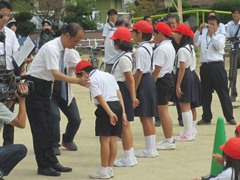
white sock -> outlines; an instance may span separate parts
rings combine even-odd
[[[101,165],[100,170],[100,172],[104,174],[107,174],[108,172],[108,168],[110,167],[102,167]]]
[[[152,145],[152,150],[154,150],[155,152],[156,148],[156,135],[154,135],[156,134],[152,135],[151,141]]]
[[[152,148],[152,144],[151,137],[152,139],[151,135],[149,136],[145,136],[145,138],[146,150],[150,150],[151,152]]]
[[[197,121],[195,120],[194,119],[192,125],[193,123],[193,133],[196,133],[197,132],[196,127],[196,125]]]
[[[131,150],[131,157],[134,158],[135,158],[134,152],[134,148],[133,147],[129,150]]]
[[[124,150],[124,158],[127,159],[131,158],[132,156],[132,150],[131,149],[129,150]]]
[[[108,167],[108,171],[112,171],[113,169],[113,167]]]
[[[184,133],[187,135],[192,135],[193,131],[192,130],[192,125],[193,121],[192,123],[191,113],[193,112],[189,111],[187,112],[182,112],[182,116],[184,127]]]
[[[166,138],[166,141],[169,143],[173,143],[173,136],[170,138]]]

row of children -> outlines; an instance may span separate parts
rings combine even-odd
[[[121,52],[112,67],[111,75],[94,68],[89,62],[84,60],[80,61],[76,67],[76,73],[78,77],[86,77],[90,79],[90,90],[98,110],[95,111],[96,119],[96,136],[100,136],[101,152],[101,168],[88,176],[95,179],[102,178],[106,179],[114,176],[112,166],[133,166],[137,164],[136,157],[152,158],[158,156],[157,149],[175,149],[176,146],[174,140],[172,122],[168,109],[168,102],[172,94],[177,94],[172,98],[180,102],[184,124],[184,132],[175,138],[175,140],[182,141],[190,141],[195,139],[193,119],[191,109],[191,103],[195,103],[197,108],[200,104],[199,97],[199,80],[194,70],[196,66],[195,53],[192,45],[192,41],[194,34],[189,26],[184,24],[178,25],[175,29],[171,29],[165,22],[160,22],[155,25],[155,31],[152,25],[145,21],[139,20],[132,28],[133,32],[132,36],[129,29],[125,27],[118,27],[111,38],[113,40],[115,48]],[[139,117],[142,124],[146,148],[134,153],[132,135],[129,121],[133,121],[134,116]],[[157,114],[161,117],[165,139],[156,144],[156,134],[153,119]],[[121,136],[124,150],[124,158],[115,161],[117,146],[117,136]],[[171,42],[172,34],[174,39],[180,46],[176,56],[175,50]],[[134,42],[139,44],[137,49],[134,54],[134,61],[132,57],[133,46],[131,42],[131,37],[133,37]],[[154,50],[149,42],[154,31],[155,46]],[[133,77],[132,68],[134,72]]]

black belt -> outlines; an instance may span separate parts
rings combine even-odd
[[[209,62],[203,62],[200,64],[204,65],[217,64],[223,63],[223,61],[211,61]]]
[[[31,76],[31,78],[30,79],[35,82],[38,83],[45,84],[49,84],[50,86],[53,82],[54,81],[49,81],[41,79]]]

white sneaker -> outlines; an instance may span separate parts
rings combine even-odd
[[[123,158],[121,159],[115,160],[114,162],[114,166],[119,167],[131,167],[135,165],[134,161],[130,158],[126,159],[127,158]]]
[[[134,165],[137,165],[138,163],[137,159],[134,155],[133,157],[131,157],[134,163]]]
[[[182,142],[192,141],[196,139],[195,138],[194,135],[190,135],[182,134],[183,135],[175,136],[174,135],[174,140]]]
[[[194,129],[193,132],[192,137],[194,141],[196,138],[197,132],[196,128],[194,132]],[[184,132],[182,131],[178,133],[178,136],[180,136],[184,135]],[[176,136],[175,135],[175,137],[176,137]]]
[[[114,175],[113,169],[108,169],[108,173],[111,179],[112,177],[113,179]]]
[[[103,173],[99,171],[101,170],[99,170],[95,172],[90,174],[89,177],[91,179],[109,179],[110,177],[109,172],[107,173]]]
[[[143,149],[135,153],[135,156],[139,158],[153,158],[158,156],[158,154],[157,150],[153,151],[155,150],[151,151],[145,149]]]
[[[157,150],[173,150],[177,147],[176,146],[175,142],[171,143],[170,143],[166,140],[162,141],[161,141],[158,143],[156,145]]]

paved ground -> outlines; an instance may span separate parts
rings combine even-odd
[[[159,155],[157,158],[149,159],[138,159],[139,164],[137,166],[129,168],[114,168],[115,175],[114,179],[119,180],[160,180],[172,180],[176,179],[181,180],[189,180],[195,177],[208,174],[210,172],[211,162],[211,158],[217,118],[223,116],[220,104],[215,92],[212,105],[213,117],[212,124],[207,126],[197,126],[198,134],[196,140],[192,142],[177,142],[177,146],[176,150],[164,151],[159,151]],[[62,155],[58,157],[62,164],[73,168],[73,172],[69,173],[64,173],[57,179],[72,180],[81,180],[88,179],[88,174],[98,168],[100,163],[98,138],[94,136],[94,114],[95,108],[90,98],[89,89],[74,85],[74,91],[78,104],[82,119],[82,124],[76,136],[75,141],[78,146],[79,150],[75,152],[72,152],[62,149]],[[18,165],[16,167],[9,176],[4,179],[8,180],[15,180],[20,179],[24,180],[41,179],[45,180],[56,179],[53,177],[40,176],[36,174],[37,170],[32,144],[32,138],[28,122],[25,130],[16,129],[15,138],[15,143],[22,143],[26,145],[28,149],[27,157]],[[134,137],[134,146],[136,150],[138,150],[144,147],[144,141],[141,124],[138,118],[135,118],[135,121],[131,124]],[[183,129],[178,126],[177,117],[175,106],[170,106],[170,110],[173,121],[174,129],[175,135]],[[233,136],[235,127],[227,124],[225,126],[226,133],[228,138]],[[163,133],[160,126],[157,130],[157,142],[163,138]],[[240,109],[234,109],[234,116],[240,122]],[[66,118],[62,116],[61,127],[63,133],[66,124]],[[122,150],[121,143],[119,140],[118,153],[118,157],[122,155]],[[201,115],[201,108],[197,108],[199,120]],[[240,98],[233,104],[236,105],[240,105]]]

